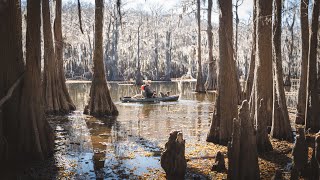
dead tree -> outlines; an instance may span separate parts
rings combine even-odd
[[[238,107],[238,91],[236,75],[236,67],[235,62],[233,59],[233,40],[232,33],[233,35],[232,20],[232,0],[218,0],[218,6],[220,10],[219,25],[219,59],[220,59],[218,67],[219,68],[218,81],[218,96],[215,103],[215,107],[209,132],[207,136],[207,141],[210,142],[222,144],[227,145],[227,143],[230,139],[232,134],[232,127],[233,123],[232,120],[237,117]]]
[[[239,113],[238,119],[234,119],[233,132],[232,136],[232,140],[229,144],[228,149],[228,179],[233,180],[260,179],[260,174],[258,162],[258,155],[256,142],[256,138],[253,120],[249,114],[249,105],[246,99],[242,104]]]
[[[168,141],[165,145],[165,150],[161,156],[161,167],[165,170],[167,178],[168,179],[184,179],[184,178],[186,171],[187,163],[185,157],[185,139],[184,141],[182,132],[178,131],[174,131],[170,133],[170,136]]]
[[[274,67],[275,83],[273,83],[274,87],[273,92],[273,104],[272,121],[271,136],[275,138],[287,140],[292,141],[293,139],[293,135],[290,123],[286,102],[284,89],[283,78],[281,47],[281,32],[282,0],[274,0],[274,11],[273,34],[273,55]]]

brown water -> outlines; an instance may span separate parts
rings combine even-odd
[[[134,179],[152,171],[161,169],[160,162],[160,155],[171,131],[176,130],[182,130],[187,143],[195,143],[199,141],[204,142],[210,125],[210,120],[212,115],[214,95],[213,93],[202,94],[192,93],[196,82],[158,82],[151,85],[154,90],[164,92],[171,91],[171,94],[180,94],[180,99],[176,102],[170,102],[151,104],[121,103],[119,99],[122,96],[131,96],[139,92],[140,88],[133,85],[121,85],[114,83],[109,84],[111,95],[119,111],[119,116],[115,118],[95,118],[82,115],[83,108],[88,100],[91,83],[76,83],[68,84],[69,91],[72,98],[78,109],[68,117],[64,125],[56,125],[55,130],[57,134],[62,133],[68,134],[57,138],[56,143],[56,147],[60,148],[64,144],[66,149],[58,150],[55,156],[65,168],[67,166],[66,171],[71,172],[76,179]],[[191,147],[186,146],[186,152],[193,151]],[[66,133],[64,129],[68,129]]]

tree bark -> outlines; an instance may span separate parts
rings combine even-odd
[[[215,106],[214,112],[209,132],[207,136],[207,141],[226,145],[229,140],[230,140],[232,132],[233,118],[237,118],[238,106],[238,96],[235,61],[233,59],[233,40],[232,33],[233,35],[232,20],[232,0],[218,0],[218,7],[220,8],[219,27],[219,62],[218,66],[219,70],[218,79],[218,93],[216,101]]]
[[[317,38],[319,14],[319,0],[314,0],[313,6],[312,19],[311,29],[310,33],[309,50],[308,65],[307,92],[306,96],[307,100],[306,106],[307,106],[305,121],[305,127],[306,129],[310,128],[312,132],[318,132],[320,129],[320,103],[318,94],[317,89],[317,44],[318,46]]]
[[[295,169],[299,172],[300,172],[305,168],[307,167],[308,161],[308,145],[306,141],[305,133],[303,128],[299,128],[297,132],[298,132],[298,135],[296,136],[296,140],[292,149],[293,163]]]
[[[298,94],[297,114],[296,121],[294,121],[298,124],[304,124],[305,118],[306,98],[307,75],[308,67],[308,62],[309,42],[309,29],[308,14],[309,0],[301,0],[300,5],[300,17],[301,27],[300,25],[301,31],[301,39],[302,43],[301,56],[301,69],[300,84]]]
[[[24,154],[24,158],[31,160],[38,159],[44,159],[53,152],[54,142],[54,137],[50,126],[44,116],[44,110],[42,107],[41,84],[41,52],[40,43],[41,39],[40,35],[41,15],[41,0],[28,0],[27,11],[28,12],[27,19],[26,48],[27,48],[26,57],[26,71],[22,93],[19,114],[19,138],[18,142],[19,146],[19,153]]]
[[[23,74],[24,66],[22,48],[22,32],[21,9],[20,0],[13,0],[11,1],[2,2],[0,10],[0,55],[1,59],[0,64],[0,98],[1,102],[10,89]],[[13,91],[11,96],[0,106],[0,166],[7,165],[5,160],[11,159],[11,158],[16,156],[17,146],[18,134],[17,130],[19,121],[18,116],[19,105],[21,98],[21,91],[22,83],[19,83]]]
[[[142,85],[143,83],[141,72],[141,68],[140,55],[140,32],[142,24],[141,23],[142,23],[142,19],[141,18],[139,26],[138,27],[138,37],[137,52],[137,70],[135,75],[136,77],[135,84],[138,85]]]
[[[110,79],[106,79],[109,80],[111,80],[110,76],[108,76],[109,72],[108,74],[108,70],[110,73],[111,74],[110,70],[107,69],[108,65],[108,61],[109,63],[111,59],[110,55],[111,56],[109,51],[110,49],[110,43],[111,45],[110,38],[110,34],[111,24],[113,24],[112,21],[111,17],[112,19],[111,15],[109,21],[109,22],[106,35],[107,41],[107,42],[105,46],[104,61],[106,72],[106,77]]]
[[[155,60],[154,58],[155,64],[155,75],[154,80],[159,80],[159,65],[158,67],[159,61],[159,51],[158,53],[159,46],[158,33],[156,33],[154,34],[155,42],[155,50],[154,48],[155,58],[154,56]]]
[[[233,129],[232,140],[229,144],[228,149],[228,164],[229,162],[228,171],[228,179],[235,180],[260,179],[259,167],[258,162],[258,155],[256,142],[256,138],[253,120],[250,116],[249,111],[249,105],[246,99],[242,104],[239,113],[239,117],[236,119],[234,119]]]
[[[165,145],[165,151],[162,153],[161,158],[161,167],[165,170],[166,174],[166,178],[169,180],[183,180],[185,175],[187,166],[187,162],[185,156],[185,139],[184,141],[182,132],[178,131],[173,131],[172,133],[171,131],[168,141]]]
[[[217,82],[216,63],[216,62],[213,56],[213,37],[211,20],[212,6],[213,3],[212,0],[208,0],[208,14],[207,12],[208,20],[207,34],[208,36],[208,47],[209,55],[208,60],[209,58],[208,69],[208,74],[205,86],[206,90],[215,90],[216,88]]]
[[[171,81],[171,44],[170,46],[171,42],[171,31],[167,31],[166,34],[166,59],[165,68],[166,66],[165,73],[165,79],[163,80],[167,81]]]
[[[43,0],[42,3],[43,34],[44,44],[44,72],[43,89],[43,93],[45,105],[45,112],[49,114],[66,114],[73,110],[75,110],[75,106],[72,101],[66,89],[63,67],[62,56],[63,52],[60,46],[62,45],[61,22],[61,5],[57,0],[55,24],[56,54],[55,53],[53,43],[52,31],[51,26],[50,13],[49,0]],[[61,74],[57,73],[60,72]]]
[[[273,104],[272,121],[271,136],[274,138],[282,139],[290,141],[294,140],[293,139],[293,135],[290,123],[286,102],[284,89],[283,78],[282,60],[281,45],[281,34],[282,4],[282,0],[274,0],[274,10],[273,33],[273,55],[274,67],[275,83],[273,83],[274,88],[273,89]]]
[[[271,125],[272,103],[273,85],[272,62],[272,47],[271,32],[272,5],[272,1],[268,0],[257,0],[257,35],[257,42],[256,46],[257,50],[257,55],[256,59],[253,86],[250,98],[250,107],[251,117],[253,117],[257,127],[257,144],[259,152],[266,152],[272,150],[272,146],[269,139],[267,129],[269,121]]]
[[[110,67],[111,71],[110,72],[110,80],[114,81],[118,81],[121,80],[120,75],[119,77],[118,62],[119,57],[118,54],[118,50],[119,32],[119,21],[116,10],[116,6],[114,9],[114,13],[115,19],[113,24],[112,45],[112,56],[111,61],[112,67]]]
[[[55,48],[55,53],[57,66],[58,80],[61,83],[58,83],[58,87],[62,89],[61,95],[59,96],[64,96],[69,106],[69,111],[74,110],[75,110],[75,107],[68,92],[65,82],[65,74],[63,66],[63,45],[61,19],[61,9],[62,5],[61,4],[61,0],[56,0],[56,11],[55,15],[56,15],[54,23],[54,28]]]
[[[197,66],[197,76],[196,87],[195,91],[198,92],[205,92],[205,89],[203,80],[202,71],[201,54],[201,26],[200,7],[200,0],[197,0],[197,15],[198,33],[198,46],[197,53],[198,57]]]
[[[104,7],[103,0],[95,0],[95,39],[94,60],[93,58],[94,64],[94,72],[93,79],[90,91],[90,99],[88,105],[85,109],[85,113],[95,116],[99,117],[100,116],[111,115],[115,116],[118,115],[118,111],[116,107],[111,98],[109,90],[107,85],[103,60],[103,9]]]
[[[257,13],[256,0],[253,0],[253,23],[252,40],[251,58],[250,64],[249,71],[248,77],[247,75],[246,88],[246,92],[247,100],[249,100],[251,95],[252,87],[253,87],[254,73],[256,58],[256,31],[257,17]]]

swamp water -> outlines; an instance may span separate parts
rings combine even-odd
[[[177,94],[181,96],[178,102],[164,102],[152,104],[124,103],[120,103],[120,97],[125,96],[130,96],[140,93],[140,87],[127,84],[110,83],[109,85],[111,96],[119,111],[119,116],[115,118],[96,118],[82,114],[86,102],[87,104],[91,83],[67,83],[69,92],[78,110],[68,116],[50,121],[55,131],[56,137],[55,145],[56,147],[55,160],[58,168],[63,168],[64,175],[59,176],[69,176],[79,179],[137,179],[145,175],[158,171],[163,171],[160,164],[160,157],[170,132],[174,130],[182,130],[186,144],[186,153],[195,149],[187,144],[198,143],[205,143],[206,136],[209,130],[212,115],[214,98],[214,93],[201,94],[193,93],[195,86],[195,82],[156,82],[151,84],[151,87],[158,92],[164,92],[171,91],[172,95]]]

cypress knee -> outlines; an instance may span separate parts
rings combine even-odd
[[[185,156],[185,139],[184,141],[182,132],[178,131],[174,131],[170,133],[170,136],[168,141],[165,145],[165,150],[161,156],[161,167],[165,170],[167,178],[168,179],[184,179],[185,174],[186,170],[187,164]]]

